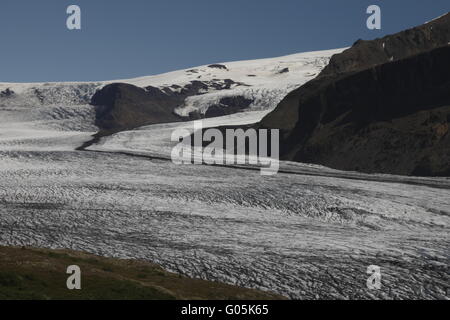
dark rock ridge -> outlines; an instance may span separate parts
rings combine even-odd
[[[358,40],[352,47],[339,54],[333,56],[328,64],[316,78],[310,81],[299,88],[293,91],[284,98],[273,112],[267,115],[262,122],[262,126],[269,128],[278,128],[288,130],[293,129],[299,120],[299,112],[302,99],[312,95],[322,86],[337,80],[338,78],[354,72],[360,71],[377,65],[402,59],[436,48],[448,45],[450,41],[450,13],[447,14],[426,24],[391,35],[386,36],[382,38],[369,41]]]
[[[304,123],[309,123],[314,125],[298,125],[285,141],[283,153],[287,158],[300,162],[317,163],[338,169],[371,172],[441,176],[450,176],[450,136],[449,132],[450,106],[450,47],[448,46],[399,61],[381,65],[350,75],[322,88],[316,95],[303,102],[301,114]]]
[[[352,71],[360,71],[376,65],[398,60],[443,46],[448,45],[450,37],[450,12],[442,17],[420,26],[378,39],[367,41],[359,40],[349,49],[340,54],[333,56],[328,64],[321,73],[323,75],[332,75],[346,73]]]
[[[97,91],[93,96],[90,103],[96,107],[96,124],[105,134],[134,128],[145,125],[195,119],[200,118],[218,116],[236,112],[250,105],[252,101],[242,97],[233,97],[221,99],[218,105],[212,106],[212,110],[202,114],[192,113],[190,117],[184,118],[174,113],[176,108],[183,105],[186,98],[192,96],[204,94],[212,90],[227,90],[234,86],[245,86],[245,84],[228,79],[221,80],[217,79],[209,81],[192,81],[184,86],[172,85],[168,87],[158,88],[150,86],[144,88],[140,88],[130,84],[116,83],[108,85]]]
[[[119,83],[115,83],[106,86],[95,93],[91,100],[91,104],[96,106],[96,124],[104,134],[129,129],[148,124],[152,124],[170,122],[180,121],[180,118],[173,113],[173,106],[165,93],[159,90],[144,89],[129,84]]]
[[[289,160],[320,164],[339,169],[369,172],[429,176],[450,176],[450,136],[449,132],[450,108],[450,13],[425,25],[372,41],[359,41],[351,48],[332,58],[330,63],[317,78],[288,94],[272,113],[263,119],[259,127],[281,129],[281,158]]]
[[[225,70],[229,70],[228,69],[225,65],[219,64],[212,64],[207,67],[212,68],[213,68]]]
[[[239,96],[234,96],[232,97],[227,97],[221,98],[218,104],[210,106],[207,110],[205,114],[205,118],[215,117],[239,112],[249,107],[254,100]]]

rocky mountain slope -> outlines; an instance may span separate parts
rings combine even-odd
[[[180,121],[180,117],[173,113],[174,107],[173,101],[169,97],[158,89],[148,90],[128,84],[120,83],[115,83],[106,86],[100,90],[96,92],[91,101],[92,105],[96,106],[96,125],[104,131],[118,131],[136,127],[150,123],[163,123]]]
[[[284,159],[320,164],[339,169],[369,172],[422,175],[450,175],[450,147],[448,134],[450,97],[450,50],[448,44],[450,40],[450,13],[422,26],[371,41],[358,41],[349,49],[332,57],[329,64],[318,77],[287,95],[272,113],[268,114],[260,123],[261,127],[282,129],[281,154]]]
[[[377,65],[398,60],[443,46],[449,44],[450,32],[450,14],[446,14],[436,19],[419,26],[392,35],[388,35],[382,38],[368,41],[359,40],[350,48],[341,53],[334,56],[330,59],[330,63],[322,70],[321,75],[332,75],[346,73],[352,71],[360,71],[368,68]]]

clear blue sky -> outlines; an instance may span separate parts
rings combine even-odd
[[[421,24],[450,10],[450,0],[236,0],[40,0],[1,0],[0,11],[0,82],[77,81],[119,79],[154,74],[204,64],[227,61],[271,57],[305,51],[328,49],[348,46],[358,39],[371,39]],[[371,31],[366,28],[366,8],[371,4],[379,4],[382,9],[382,31]],[[69,31],[66,27],[66,8],[71,4],[80,5],[82,12],[82,31]]]

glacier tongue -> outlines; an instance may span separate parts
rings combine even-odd
[[[162,265],[168,269],[191,276],[277,292],[292,298],[444,298],[449,254],[448,228],[450,208],[448,181],[436,179],[437,188],[400,182],[394,183],[342,177],[321,176],[326,170],[302,174],[281,174],[264,178],[258,172],[232,168],[173,164],[169,161],[128,156],[116,153],[80,152],[47,152],[0,151],[0,244],[75,249],[113,257],[145,259]],[[367,267],[374,264],[382,268],[382,290],[366,289]]]

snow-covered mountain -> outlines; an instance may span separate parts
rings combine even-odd
[[[241,95],[254,100],[250,107],[260,110],[274,107],[286,93],[316,76],[328,63],[332,55],[342,52],[344,49],[329,50],[301,53],[273,58],[231,62],[207,65],[150,76],[135,78],[96,82],[23,83],[12,83],[0,82],[0,102],[7,98],[10,105],[12,97],[21,105],[81,104],[88,103],[95,91],[110,83],[125,83],[144,88],[151,86],[166,91],[177,93],[181,92],[194,83],[199,82],[203,84],[195,97],[191,97],[176,110],[179,115],[187,115],[190,111],[200,110],[205,111],[209,106],[217,102],[224,97]]]
[[[274,108],[288,92],[315,77],[328,63],[332,55],[342,52],[343,49],[302,53],[274,58],[224,63],[202,66],[155,76],[146,77],[122,81],[141,87],[152,86],[175,92],[180,92],[194,83],[202,82],[205,86],[200,89],[198,94],[189,97],[175,110],[179,115],[187,116],[192,112],[206,113],[209,107],[220,104],[222,98],[241,96],[251,101],[247,108],[251,110],[262,110]]]
[[[29,83],[0,83],[0,150],[22,148],[55,148],[57,144],[62,149],[79,147],[84,141],[90,140],[91,135],[98,131],[95,108],[90,103],[94,94],[106,86],[115,83],[127,83],[153,93],[156,91],[168,99],[178,95],[180,104],[172,111],[183,117],[196,112],[204,115],[211,106],[228,107],[222,104],[228,97],[232,104],[244,101],[244,106],[237,111],[272,110],[286,93],[299,86],[312,78],[324,68],[332,55],[342,51],[342,49],[302,53],[275,58],[206,65],[157,75],[132,79],[97,82]]]

